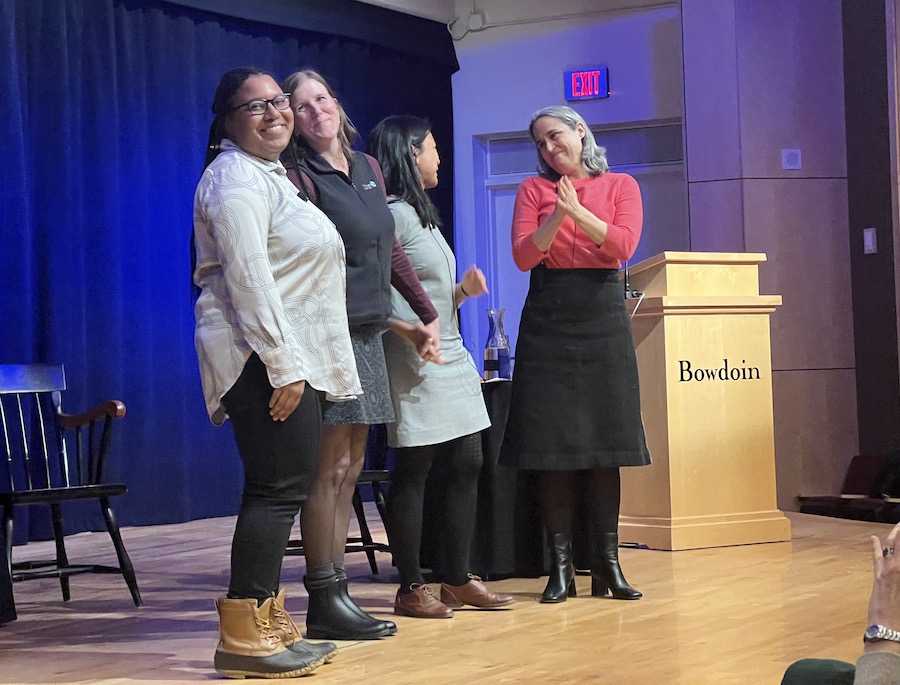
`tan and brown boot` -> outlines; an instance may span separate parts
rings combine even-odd
[[[273,627],[273,631],[290,651],[297,653],[315,654],[319,655],[324,659],[324,663],[330,663],[336,655],[338,650],[337,646],[332,642],[312,643],[303,639],[300,630],[284,606],[285,589],[281,588],[271,603],[270,622]]]
[[[253,677],[266,678],[284,678],[297,677],[308,674],[325,661],[323,656],[295,653],[287,648],[279,635],[275,633],[270,621],[273,599],[269,598],[259,607],[255,599],[234,599],[222,598],[215,601],[220,621],[220,639],[215,653],[214,664],[217,672],[228,677],[237,678]]]

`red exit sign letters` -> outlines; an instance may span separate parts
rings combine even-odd
[[[609,73],[607,67],[599,67],[581,70],[566,71],[563,76],[566,101],[603,98],[609,97]]]

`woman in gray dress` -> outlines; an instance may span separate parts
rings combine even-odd
[[[421,359],[412,340],[405,337],[419,319],[399,294],[393,293],[394,328],[383,339],[396,421],[388,426],[388,443],[397,449],[388,506],[388,533],[401,584],[395,599],[395,613],[419,618],[450,618],[453,609],[466,605],[484,608],[504,607],[514,602],[514,597],[490,592],[479,578],[469,573],[469,552],[474,527],[478,478],[482,463],[481,431],[490,425],[481,390],[478,371],[462,342],[455,311],[468,298],[488,292],[483,272],[471,266],[457,284],[455,257],[439,229],[442,222],[426,190],[437,186],[440,160],[428,120],[407,116],[391,116],[379,123],[369,137],[369,152],[378,159],[383,171],[397,236],[438,313],[440,324],[440,347],[443,364],[430,364]],[[446,505],[442,524],[444,552],[447,566],[439,600],[425,583],[419,563],[425,481],[434,460],[444,460],[448,472]]]

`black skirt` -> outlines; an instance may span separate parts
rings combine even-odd
[[[641,414],[637,365],[629,319],[615,269],[548,269],[541,265],[532,270],[529,292],[523,309],[516,349],[510,410],[500,464],[534,470],[572,470],[646,465],[650,463]]]

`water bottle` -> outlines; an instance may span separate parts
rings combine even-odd
[[[511,375],[509,342],[504,330],[504,321],[505,309],[486,309],[489,320],[489,331],[484,353],[484,379],[489,380],[500,378],[510,379]]]

